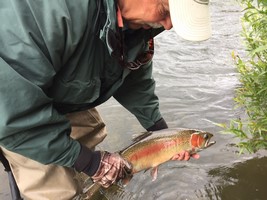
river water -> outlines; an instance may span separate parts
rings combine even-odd
[[[234,51],[242,57],[246,56],[240,35],[242,27],[239,19],[242,15],[240,6],[233,0],[212,0],[211,5],[213,36],[210,40],[200,43],[195,43],[182,40],[172,31],[167,31],[158,36],[155,41],[156,49],[154,60],[154,77],[157,83],[156,92],[159,96],[161,111],[170,128],[179,127],[192,128],[204,130],[214,133],[217,144],[200,153],[200,159],[196,160],[192,159],[187,162],[181,161],[169,162],[160,166],[157,180],[152,183],[149,171],[135,175],[129,185],[121,190],[106,190],[98,199],[131,200],[247,200],[267,200],[267,194],[267,159],[265,150],[252,155],[246,154],[242,155],[238,154],[238,149],[233,145],[237,140],[232,135],[222,134],[220,128],[213,123],[227,123],[230,119],[239,117],[242,113],[234,109],[234,91],[239,85],[237,72],[230,53]],[[115,151],[129,144],[133,134],[143,131],[136,119],[113,99],[100,107],[100,111],[107,124],[109,132],[108,137],[100,147],[106,150]]]
[[[211,5],[213,35],[210,40],[200,43],[194,43],[182,40],[172,31],[166,31],[155,38],[154,77],[157,83],[156,92],[159,96],[161,111],[170,128],[178,127],[199,129],[212,132],[217,143],[205,151],[200,152],[200,159],[196,160],[192,159],[188,161],[171,161],[160,166],[157,180],[153,182],[149,172],[136,174],[128,185],[124,189],[113,188],[101,192],[96,199],[129,200],[246,200],[267,200],[267,191],[265,187],[267,183],[267,154],[265,150],[254,154],[238,154],[238,150],[233,144],[239,140],[230,135],[221,133],[221,129],[213,123],[227,123],[230,119],[238,117],[243,113],[234,109],[234,90],[239,84],[234,64],[231,57],[231,52],[234,51],[241,56],[245,55],[240,35],[241,27],[240,21],[241,9],[234,0],[212,0]],[[114,151],[121,149],[131,143],[132,135],[145,131],[133,116],[113,99],[110,100],[98,108],[107,125],[109,134],[104,142],[98,147],[103,150]],[[10,200],[7,179],[2,169],[0,175],[0,200]]]

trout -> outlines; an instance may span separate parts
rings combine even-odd
[[[209,140],[212,138],[213,134],[203,131],[196,130],[190,129],[163,129],[165,130],[156,131],[152,134],[144,139],[131,145],[120,153],[122,157],[132,164],[132,174],[145,170],[152,169],[153,180],[155,180],[157,175],[157,169],[159,165],[168,161],[174,156],[179,153],[183,151],[187,151],[191,154],[194,154],[214,144],[216,142]]]
[[[191,129],[184,129],[178,128],[174,129],[165,129],[157,131],[152,132],[148,132],[147,136],[143,139],[138,140],[118,153],[132,165],[132,174],[134,174],[144,170],[152,169],[151,174],[154,181],[157,176],[157,170],[159,165],[168,161],[172,159],[172,157],[183,151],[188,151],[191,155],[209,147],[215,143],[215,141],[211,141],[213,134],[203,131]],[[89,197],[94,194],[97,189],[99,189],[101,186],[97,184],[93,184],[89,189],[87,193]]]

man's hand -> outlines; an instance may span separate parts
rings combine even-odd
[[[117,153],[101,152],[101,159],[99,167],[95,174],[91,177],[93,181],[98,183],[104,187],[106,188],[113,184],[113,183],[126,178],[130,173],[131,175],[131,165],[118,154]]]
[[[192,157],[196,159],[198,159],[200,157],[199,154],[195,154],[189,155],[191,154],[187,151],[183,151],[179,153],[172,157],[171,160],[181,160],[179,161],[184,160],[186,161],[190,159],[190,157]]]

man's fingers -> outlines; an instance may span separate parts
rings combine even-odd
[[[114,181],[107,178],[108,177],[104,177],[100,180],[98,181],[94,181],[96,182],[102,186],[102,187],[107,188],[114,183]]]
[[[174,155],[171,159],[172,160],[179,160],[177,159],[181,156],[178,154]]]
[[[96,182],[97,182],[101,185],[106,188],[118,181],[127,177],[132,174],[132,165],[122,158],[119,154],[115,153],[103,152],[102,155],[99,169],[97,171],[91,178]]]
[[[198,154],[192,154],[191,157],[193,157],[195,159],[199,159],[200,157],[200,155]]]
[[[187,161],[191,158],[189,157],[191,157],[189,152],[185,152],[184,155],[184,160]]]
[[[191,154],[187,151],[183,151],[175,155],[170,159],[173,160],[179,160],[179,161],[183,160],[188,161],[191,157],[195,159],[198,159],[200,157],[199,154],[195,154],[189,155]]]
[[[180,160],[180,161],[185,159],[185,153],[187,152],[183,151],[173,156],[171,160]]]
[[[123,160],[125,167],[124,165],[124,170],[125,170],[127,174],[132,174],[132,164],[125,160]]]

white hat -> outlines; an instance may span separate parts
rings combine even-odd
[[[211,27],[209,9],[209,0],[169,0],[169,6],[171,19],[174,29],[178,35],[187,40],[195,41],[199,41],[206,40],[211,37]]]

